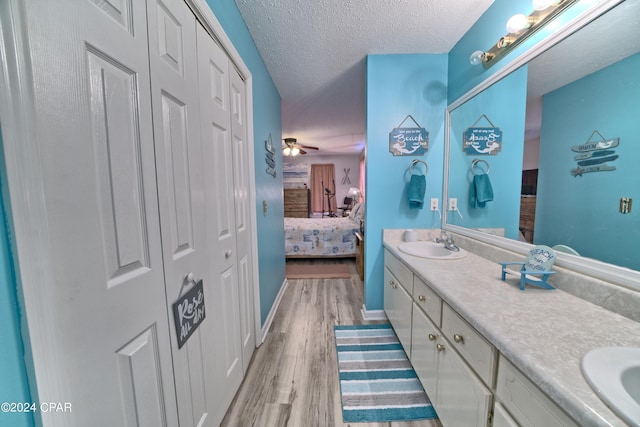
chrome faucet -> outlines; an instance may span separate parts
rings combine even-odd
[[[444,247],[449,250],[456,252],[459,252],[459,247],[455,245],[455,243],[452,235],[446,232],[442,232],[442,238],[436,238],[436,243],[444,243]]]

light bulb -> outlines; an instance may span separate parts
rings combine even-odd
[[[300,153],[300,149],[296,147],[295,146],[292,150],[291,148],[291,156],[295,156],[299,154]]]
[[[560,3],[560,0],[533,0],[532,3],[533,9],[539,11],[544,10],[553,5],[556,5]]]
[[[516,14],[509,19],[506,25],[506,28],[509,33],[515,33],[521,30],[529,27],[529,21],[528,17],[523,14]]]
[[[289,147],[285,147],[283,150],[283,155],[286,156],[290,156],[291,150]]]
[[[472,65],[477,65],[481,64],[484,60],[485,56],[485,52],[479,50],[473,52],[470,57],[469,60]]]

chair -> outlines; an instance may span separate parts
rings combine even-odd
[[[570,247],[565,245],[559,244],[552,247],[555,251],[566,253],[574,255],[581,256],[580,255],[577,251]]]
[[[546,282],[550,275],[555,274],[551,269],[555,261],[556,255],[552,248],[543,245],[539,245],[531,249],[524,262],[508,262],[500,263],[502,266],[502,271],[501,280],[506,280],[506,274],[516,275],[520,275],[520,289],[524,291],[526,284],[534,285],[546,289],[556,289]],[[510,265],[521,265],[521,269],[517,272],[506,268]]]
[[[343,204],[344,206],[337,208],[342,211],[342,216],[348,216],[349,212],[352,208],[353,200],[352,198],[347,196],[343,200]]]

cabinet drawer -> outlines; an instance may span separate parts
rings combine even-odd
[[[550,399],[504,357],[500,355],[496,393],[497,397],[514,418],[519,425],[533,427],[537,426],[554,427],[577,427],[577,425]]]
[[[414,276],[413,298],[416,303],[429,317],[438,327],[441,323],[441,299],[425,282],[416,276]]]
[[[463,319],[447,304],[443,302],[442,315],[442,332],[451,342],[465,360],[473,369],[486,385],[492,387],[494,382],[497,350],[487,341],[470,325]]]
[[[412,294],[413,286],[413,274],[411,270],[406,266],[396,257],[389,251],[385,248],[384,257],[384,261],[385,265],[396,278],[409,294]]]

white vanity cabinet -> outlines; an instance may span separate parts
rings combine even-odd
[[[486,381],[491,387],[495,365],[495,349],[481,337],[448,306],[440,298],[431,288],[391,253],[385,250],[385,310],[389,319],[405,348],[410,348],[410,359],[444,426],[469,426],[483,427],[488,426],[493,402],[493,394],[478,376],[490,376]],[[413,283],[411,295],[406,295],[405,289],[399,285],[398,276],[404,277],[400,283]],[[405,335],[407,331],[406,315],[409,314],[409,346],[399,334]],[[464,342],[463,353],[458,353],[454,345],[456,338]],[[451,333],[451,340],[445,338],[444,333]],[[408,297],[410,306],[406,310],[406,299]],[[403,314],[397,310],[405,310]],[[480,373],[474,371],[478,367]]]
[[[384,283],[384,310],[408,356],[411,351],[411,327],[412,299],[410,293],[412,289],[413,281],[413,273],[395,257],[387,263],[388,256],[385,254]]]

